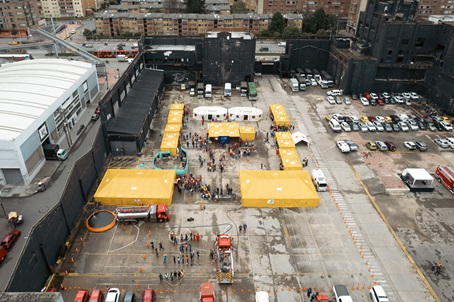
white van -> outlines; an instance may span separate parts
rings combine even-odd
[[[205,89],[205,98],[212,98],[212,85],[210,84],[206,84]]]
[[[313,169],[312,172],[312,180],[318,192],[319,191],[326,191],[327,189],[327,184],[325,176],[321,169]]]
[[[232,90],[231,87],[231,83],[225,83],[224,94],[225,97],[229,96],[230,98]]]
[[[330,119],[329,122],[330,127],[331,127],[334,132],[341,132],[341,130],[342,130],[340,125],[339,122],[334,119]]]

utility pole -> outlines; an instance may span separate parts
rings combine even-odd
[[[57,43],[55,40],[54,45],[54,46],[56,58],[59,58],[58,53]],[[55,26],[53,20],[52,16],[51,18],[51,23],[53,31],[54,36],[56,36]]]

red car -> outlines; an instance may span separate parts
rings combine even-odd
[[[378,105],[380,106],[384,106],[385,105],[385,101],[383,99],[379,98],[377,101]]]
[[[2,245],[5,249],[9,249],[12,247],[19,237],[21,233],[19,230],[12,230],[10,233],[5,236],[1,243],[1,247]]]
[[[369,100],[371,97],[369,93],[367,92],[365,92],[364,91],[363,96]]]

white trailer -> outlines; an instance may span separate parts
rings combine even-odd
[[[210,84],[206,84],[205,89],[205,98],[212,98],[212,85]]]
[[[290,83],[292,91],[299,91],[299,84],[297,80],[298,79],[292,78],[290,79]]]

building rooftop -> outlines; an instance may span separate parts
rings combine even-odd
[[[37,60],[27,60],[4,65],[0,69],[0,140],[14,140],[51,106],[59,98],[84,74],[93,66],[88,63],[59,59],[41,59]]]

